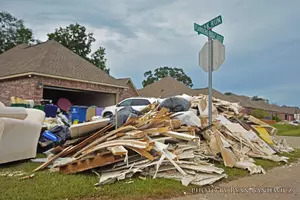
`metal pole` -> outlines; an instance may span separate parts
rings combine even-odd
[[[209,115],[209,125],[212,125],[212,77],[213,61],[213,42],[211,38],[208,38],[208,43],[209,49],[208,56],[209,66],[209,70],[208,74],[209,74],[208,80],[208,84],[209,86],[208,85],[209,101],[209,111],[208,109]]]

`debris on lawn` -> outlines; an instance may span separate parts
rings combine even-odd
[[[156,103],[150,105],[139,113],[127,108],[114,120],[110,124],[88,136],[80,137],[52,150],[53,154],[49,156],[47,161],[33,171],[38,171],[50,166],[50,170],[70,174],[91,170],[100,176],[100,181],[94,185],[99,186],[132,177],[135,174],[140,174],[139,178],[144,180],[148,176],[155,178],[168,178],[180,181],[185,186],[192,184],[201,186],[210,184],[227,177],[222,168],[216,167],[214,163],[223,162],[225,166],[248,170],[250,174],[261,173],[266,173],[262,167],[255,164],[254,158],[268,159],[277,162],[287,162],[287,157],[280,157],[277,153],[294,151],[284,141],[276,142],[273,138],[276,134],[276,129],[252,116],[245,116],[239,113],[243,108],[237,103],[233,103],[213,98],[213,126],[208,127],[208,96],[204,95],[192,97],[185,95],[173,97],[167,99],[160,104]]]

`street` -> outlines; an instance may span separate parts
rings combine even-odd
[[[296,200],[300,199],[300,182],[299,178],[300,174],[300,162],[295,163],[291,164],[281,167],[275,168],[267,172],[265,175],[261,174],[246,177],[242,178],[226,183],[216,184],[214,189],[208,190],[194,190],[194,192],[199,194],[177,198],[173,198],[172,200],[220,200],[218,199],[231,200],[237,199],[244,200],[254,200],[261,199],[268,200],[279,199],[292,200]],[[300,148],[300,137],[284,137],[291,146],[295,148]],[[282,137],[276,136],[279,138],[284,138]]]

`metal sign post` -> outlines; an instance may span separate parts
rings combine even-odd
[[[212,125],[212,77],[213,61],[213,42],[211,38],[209,36],[208,41],[209,51],[208,55],[209,65],[208,84],[209,102],[209,125]]]
[[[212,31],[212,28],[222,23],[222,18],[223,17],[219,16],[206,23],[201,26],[195,23],[194,24],[194,29],[198,34],[202,34],[208,36],[208,40],[207,44],[205,44],[200,52],[199,57],[199,63],[203,70],[207,72],[208,72],[208,86],[209,100],[208,98],[209,104],[208,110],[209,112],[209,125],[212,125],[212,73],[213,71],[218,69],[225,59],[225,48],[223,44],[224,37],[216,32]],[[216,48],[213,47],[215,46]]]

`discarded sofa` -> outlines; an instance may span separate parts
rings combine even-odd
[[[39,137],[45,115],[43,111],[36,109],[30,109],[10,107],[5,107],[3,103],[0,102],[0,164],[15,161],[31,158],[34,158],[36,155],[36,151]]]

